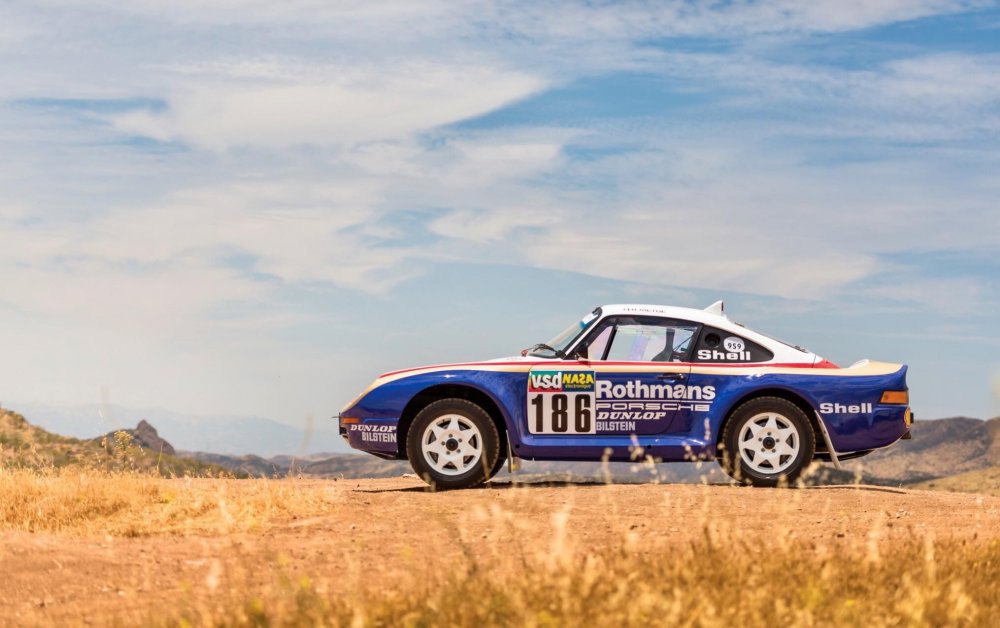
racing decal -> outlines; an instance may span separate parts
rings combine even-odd
[[[820,403],[820,414],[869,414],[873,412],[873,403],[849,404],[851,405],[836,403]]]
[[[697,357],[699,361],[710,362],[748,362],[753,360],[749,351],[742,350],[737,352],[727,352],[710,349],[699,349],[697,352]]]
[[[718,350],[714,348],[702,348],[697,351],[697,357],[699,361],[730,362],[748,362],[753,360],[751,353],[748,349],[746,343],[743,339],[736,336],[728,336],[722,342],[722,350]],[[718,341],[713,342],[710,340],[706,343],[713,347],[718,346]]]
[[[772,352],[758,344],[720,329],[706,326],[701,333],[694,354],[695,362],[737,363],[768,362],[775,356]]]
[[[598,380],[597,385],[597,432],[626,433],[648,433],[663,432],[662,428],[677,412],[708,412],[716,395],[715,385],[649,384],[636,380],[616,384],[607,380]]]
[[[595,398],[595,375],[593,371],[534,370],[529,373],[528,384],[527,407],[528,431],[533,434],[596,434],[596,427],[593,414]]]
[[[736,353],[743,352],[745,348],[745,343],[741,338],[734,336],[729,336],[723,341],[723,346],[727,352],[734,352]]]
[[[638,379],[625,380],[599,379],[593,371],[539,370],[529,372],[526,415],[529,433],[541,435],[566,435],[626,433],[647,434],[664,432],[676,413],[693,412],[709,412],[716,395],[715,385],[691,385],[667,383],[648,383]]]
[[[389,443],[394,444],[398,441],[396,433],[397,429],[397,425],[357,424],[348,425],[349,432],[356,432],[362,442],[375,443]]]

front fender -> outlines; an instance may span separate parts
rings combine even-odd
[[[436,387],[447,386],[459,386],[471,389],[488,397],[499,410],[508,433],[515,439],[517,418],[511,414],[523,405],[527,379],[526,373],[497,372],[487,371],[456,370],[416,374],[398,378],[382,383],[377,382],[350,407],[344,410],[341,415],[359,419],[358,427],[349,426],[347,437],[352,447],[381,455],[387,453],[387,448],[381,447],[375,450],[354,436],[375,428],[364,426],[389,426],[394,436],[392,443],[394,455],[400,455],[403,449],[402,443],[397,444],[395,438],[408,407],[416,398]]]

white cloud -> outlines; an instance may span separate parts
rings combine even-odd
[[[261,182],[194,190],[178,194],[171,202],[146,208],[122,210],[109,215],[90,229],[98,236],[76,244],[77,253],[125,264],[168,264],[191,258],[203,260],[207,265],[228,254],[243,255],[253,259],[253,271],[289,283],[325,282],[379,293],[412,274],[394,271],[407,256],[406,250],[390,249],[373,254],[366,249],[370,244],[358,230],[376,215],[365,198],[353,198],[359,191],[344,185],[324,185],[309,181],[284,180],[279,182]]]
[[[860,29],[882,24],[959,11],[987,4],[968,0],[814,0],[805,4],[794,0],[773,0],[769,2],[697,3],[676,0],[654,3],[632,0],[610,3],[569,3],[558,0],[528,2],[487,0],[431,0],[417,4],[400,0],[375,3],[353,0],[332,3],[319,0],[291,0],[277,4],[263,0],[219,0],[208,5],[196,0],[138,0],[124,4],[111,0],[45,0],[43,4],[68,8],[79,7],[169,20],[181,24],[267,25],[301,23],[334,29],[339,33],[361,37],[373,37],[387,28],[402,35],[426,37],[435,25],[439,31],[443,25],[469,32],[507,31],[534,37],[588,39],[661,35],[721,35],[792,32],[826,32]],[[382,27],[376,33],[366,32],[364,27]]]
[[[564,221],[564,217],[557,216],[555,212],[525,208],[498,208],[494,207],[488,210],[459,210],[451,212],[433,221],[429,226],[432,231],[444,236],[481,244],[498,243],[508,240],[516,232],[521,230],[545,227],[559,229]]]
[[[83,9],[102,12],[104,20],[116,15],[143,16],[158,20],[166,20],[178,25],[275,26],[283,27],[289,24],[298,24],[318,27],[325,26],[343,34],[364,37],[368,35],[363,28],[381,25],[398,29],[402,36],[407,24],[414,28],[416,36],[425,36],[427,25],[447,23],[454,19],[458,23],[483,4],[479,2],[467,2],[460,0],[428,0],[418,4],[404,0],[386,0],[377,4],[360,0],[339,0],[335,2],[320,0],[287,0],[278,4],[262,0],[216,0],[209,4],[194,0],[135,0],[126,4],[109,0],[43,0],[39,4],[66,9]]]
[[[47,351],[74,340],[71,331],[45,336],[43,321],[85,328],[101,341],[79,343],[101,362],[100,345],[128,335],[143,350],[115,347],[116,363],[166,354],[173,365],[211,379],[212,369],[172,350],[200,341],[229,351],[214,370],[253,362],[257,382],[267,382],[270,361],[294,369],[296,355],[260,343],[277,330],[330,316],[321,306],[291,308],[283,291],[339,288],[382,296],[441,261],[514,264],[659,285],[823,299],[850,294],[928,309],[982,296],[973,284],[943,280],[933,286],[942,297],[936,306],[919,300],[920,282],[891,283],[912,270],[887,264],[886,255],[948,249],[995,250],[1000,244],[996,147],[999,62],[997,55],[882,49],[895,58],[844,68],[817,54],[810,34],[867,28],[971,7],[970,3],[931,0],[701,3],[323,2],[90,0],[0,7],[0,99],[0,187],[19,202],[17,213],[0,208],[0,300],[21,314],[9,329],[31,328]],[[611,92],[589,120],[574,91],[497,117],[498,128],[456,124],[559,87],[620,70],[668,77],[673,92],[624,120],[601,107],[632,97]],[[24,103],[27,98],[119,98],[125,102],[46,110]],[[705,37],[714,54],[669,52],[664,37]],[[144,139],[168,140],[173,145],[137,147]],[[559,106],[570,122],[544,109]],[[165,105],[128,105],[138,98]],[[121,366],[105,372],[128,378]]]
[[[532,263],[543,267],[584,273],[632,282],[747,292],[796,298],[815,298],[826,296],[869,274],[880,266],[874,256],[835,250],[812,241],[776,238],[766,225],[754,226],[745,221],[727,221],[690,208],[669,208],[665,206],[656,218],[627,212],[589,213],[586,219],[563,225],[517,246]]]
[[[747,108],[762,106],[766,103],[822,104],[826,108],[836,106],[856,117],[869,118],[871,130],[884,123],[917,118],[925,125],[936,119],[953,119],[959,114],[974,114],[975,120],[953,120],[952,128],[970,128],[978,120],[996,121],[995,107],[1000,101],[1000,54],[945,53],[923,54],[895,59],[861,68],[849,68],[809,60],[778,62],[762,58],[748,52],[729,53],[668,53],[655,66],[656,71],[690,81],[690,88],[711,89],[721,83],[730,88],[739,88],[743,93],[732,102]]]
[[[888,98],[893,107],[909,101],[911,109],[942,108],[946,110],[1000,106],[1000,55],[951,53],[918,56],[897,60],[888,64],[885,79],[877,84],[868,86],[872,100],[878,92]]]
[[[964,315],[980,313],[991,306],[984,300],[988,295],[987,289],[982,281],[969,277],[948,277],[944,278],[908,277],[904,276],[880,281],[859,291],[863,294],[881,297],[913,307],[917,306],[930,309],[939,314],[950,315]]]
[[[10,7],[3,4],[0,8],[0,51],[7,49],[11,49],[29,39],[35,34],[30,26]]]
[[[115,124],[121,131],[162,140],[175,140],[215,149],[251,145],[278,147],[301,144],[346,145],[392,139],[404,139],[416,133],[485,113],[537,92],[547,83],[538,76],[491,67],[411,63],[389,68],[327,68],[328,80],[316,83],[273,81],[244,85],[239,82],[197,83],[169,96],[167,112],[134,112],[115,117]]]

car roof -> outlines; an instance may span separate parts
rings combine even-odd
[[[601,306],[602,315],[649,315],[680,319],[709,324],[730,326],[734,324],[725,315],[702,309],[683,307],[646,304],[610,304]]]
[[[817,357],[812,352],[783,342],[747,328],[730,320],[723,312],[723,305],[720,300],[705,309],[649,304],[610,304],[601,306],[602,317],[614,315],[646,315],[680,319],[711,326],[740,335],[768,348],[777,356],[780,354],[786,356],[789,351],[802,355]]]

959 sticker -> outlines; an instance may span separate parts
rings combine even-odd
[[[596,434],[596,424],[594,417],[595,389],[595,376],[593,371],[576,371],[534,370],[529,373],[527,397],[527,406],[528,432],[534,434]]]

